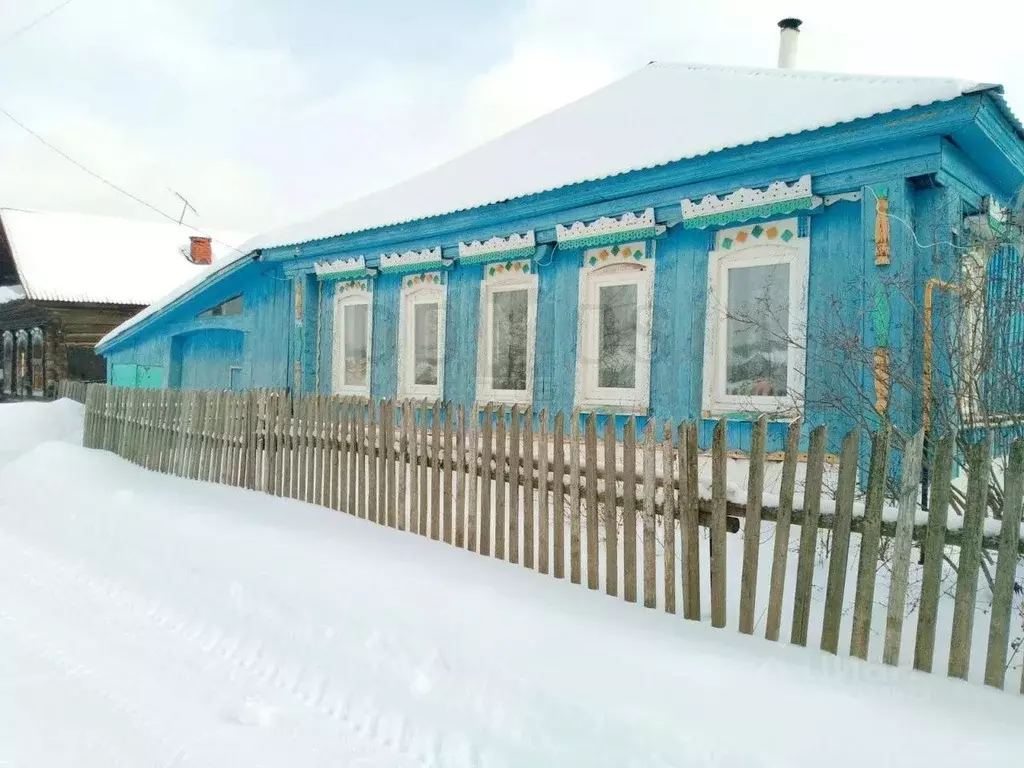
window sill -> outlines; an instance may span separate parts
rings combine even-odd
[[[803,410],[800,406],[779,404],[759,406],[752,404],[741,405],[735,404],[715,404],[709,407],[703,407],[701,415],[703,419],[717,419],[724,418],[731,421],[754,421],[765,415],[769,422],[790,423],[795,419],[803,416]]]
[[[575,406],[575,410],[582,414],[591,413],[598,415],[650,416],[650,407],[646,404],[640,404],[614,403],[591,401],[578,402]]]

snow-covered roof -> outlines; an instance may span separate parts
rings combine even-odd
[[[254,237],[242,250],[296,244],[463,210],[628,172],[896,110],[953,99],[969,92],[990,87],[958,79],[853,75],[792,70],[655,63],[412,179],[362,198],[311,219]]]
[[[24,297],[34,300],[148,305],[164,296],[170,289],[204,271],[202,267],[186,260],[190,235],[200,234],[193,229],[170,222],[155,222],[72,213],[56,213],[3,208],[0,213]],[[245,239],[245,235],[227,232],[212,232],[214,261],[239,254],[235,247]]]

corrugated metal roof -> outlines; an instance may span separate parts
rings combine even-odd
[[[197,234],[194,229],[169,222],[153,222],[83,214],[0,209],[0,219],[5,230],[25,297],[36,300],[146,305],[158,300],[172,288],[201,272],[203,268],[188,261],[182,253],[189,248],[189,235]],[[237,252],[233,245],[245,239],[243,234],[219,232],[212,234],[215,260]]]
[[[296,244],[465,210],[597,179],[893,111],[953,99],[971,91],[996,87],[958,79],[869,76],[785,70],[654,63],[585,97],[537,119],[428,172],[313,218],[254,238],[242,250]]]

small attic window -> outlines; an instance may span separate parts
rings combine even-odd
[[[228,299],[217,305],[198,314],[197,318],[205,318],[238,315],[242,313],[243,307],[243,300],[241,294]]]

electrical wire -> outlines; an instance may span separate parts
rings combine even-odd
[[[5,45],[25,33],[63,9],[69,5],[73,0],[65,0],[58,5],[53,7],[25,25],[15,30],[7,36],[0,39],[0,46]]]
[[[165,212],[87,167],[50,142],[44,137],[16,118],[0,105],[0,113],[45,146],[84,172],[118,192],[176,224],[187,227],[206,237],[210,237],[211,241],[242,254],[242,251],[236,247],[211,237],[195,226],[190,224],[181,222],[175,217]]]

